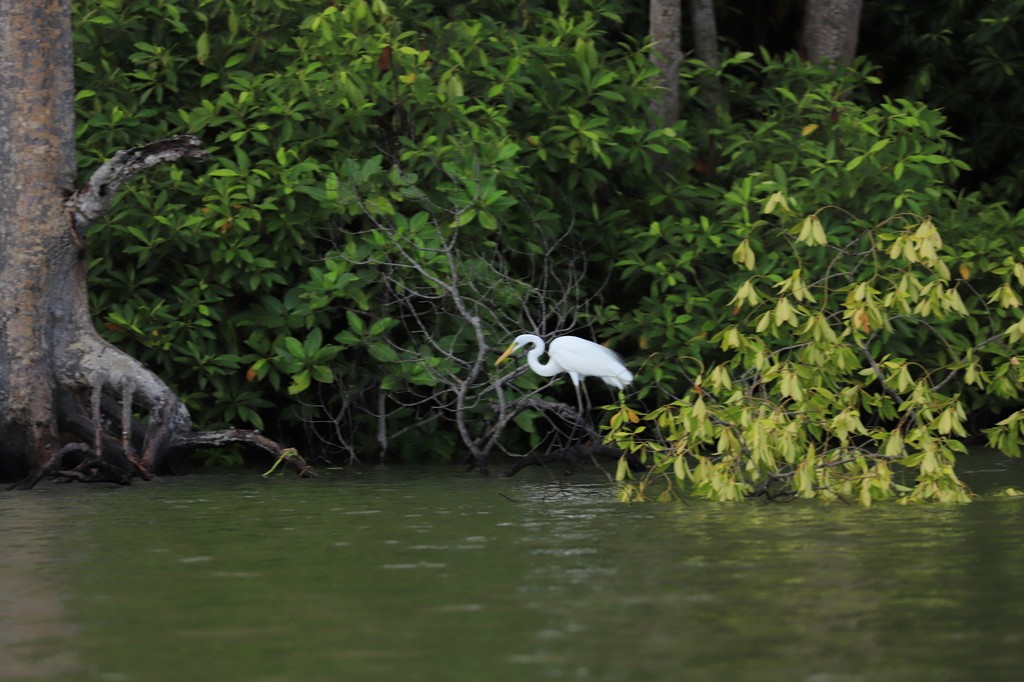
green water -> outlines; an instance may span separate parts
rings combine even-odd
[[[567,481],[540,470],[488,480],[450,468],[397,468],[328,473],[313,482],[287,477],[264,480],[252,472],[205,474],[122,488],[52,485],[0,496],[0,680],[378,680],[411,681],[590,680],[1024,680],[1024,499],[984,499],[965,507],[855,507],[838,504],[620,504],[600,474],[582,472]],[[1024,486],[1021,467],[999,473],[1004,485]]]

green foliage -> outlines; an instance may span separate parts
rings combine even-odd
[[[449,448],[451,436],[433,422],[437,397],[475,371],[460,360],[522,324],[524,300],[542,302],[544,287],[514,274],[563,269],[573,256],[550,260],[558,242],[578,253],[583,241],[605,269],[620,242],[614,228],[647,189],[654,155],[685,155],[688,146],[675,129],[650,130],[639,116],[651,92],[652,67],[640,44],[611,44],[603,30],[617,20],[612,4],[593,2],[573,11],[533,11],[521,22],[502,22],[483,11],[452,20],[424,2],[359,2],[337,6],[311,2],[209,0],[193,4],[95,0],[75,4],[79,76],[79,143],[84,173],[118,148],[178,133],[194,133],[207,143],[214,157],[208,169],[169,168],[135,182],[89,238],[92,305],[109,337],[171,380],[206,427],[239,421],[276,431],[332,422],[323,436],[352,456],[382,447],[380,432],[410,432],[386,446],[398,453],[420,453],[423,440],[415,432],[432,429],[437,449]],[[486,336],[471,331],[466,315],[485,319]],[[455,301],[486,289],[470,311]],[[571,296],[591,294],[577,286]]]
[[[654,74],[645,45],[620,34],[626,7],[596,0],[525,9],[520,2],[467,2],[451,7],[410,0],[327,3],[274,0],[86,0],[75,3],[80,155],[83,175],[118,149],[188,131],[204,139],[214,158],[207,168],[163,168],[135,181],[88,237],[92,305],[103,333],[172,382],[204,427],[243,422],[295,442],[301,435],[334,458],[473,454],[558,444],[543,404],[509,402],[542,386],[531,372],[502,377],[492,370],[493,351],[521,330],[563,333],[590,326],[636,362],[638,390],[610,414],[609,439],[652,463],[652,473],[623,487],[625,498],[640,498],[662,473],[678,488],[721,500],[751,495],[962,501],[967,496],[952,467],[965,438],[987,425],[991,444],[1018,455],[1024,427],[1019,411],[1019,314],[1024,256],[1011,237],[1024,221],[1005,204],[955,189],[968,171],[943,113],[913,97],[868,97],[885,86],[867,61],[836,71],[784,55],[736,51],[713,73],[694,60],[683,65],[685,123],[651,130],[645,117]],[[712,114],[704,99],[709,77],[721,80],[728,106]],[[992,21],[993,40],[1011,41],[1003,23]]]
[[[919,103],[886,100],[873,107],[858,103],[848,96],[873,80],[866,67],[837,74],[826,68],[800,62],[795,55],[779,61],[763,54],[759,64],[747,53],[725,63],[721,76],[735,96],[732,116],[712,121],[695,146],[708,150],[695,183],[660,198],[663,218],[625,227],[626,254],[616,263],[637,304],[623,316],[620,328],[642,330],[641,348],[659,349],[649,365],[656,380],[675,384],[687,374],[676,358],[701,355],[707,337],[730,322],[735,314],[729,299],[739,282],[733,261],[745,262],[757,252],[759,269],[771,273],[790,258],[776,228],[780,217],[828,206],[847,207],[847,212],[833,211],[814,218],[834,241],[847,241],[900,210],[942,218],[952,213],[955,195],[949,184],[963,165],[953,154],[941,114]],[[803,267],[823,264],[824,254],[809,254]],[[613,324],[620,311],[601,320]],[[702,77],[699,69],[694,72],[694,83]],[[781,203],[768,201],[771,196],[781,197]]]
[[[1024,217],[955,193],[951,184],[966,166],[955,158],[941,114],[917,102],[885,99],[871,106],[850,97],[875,80],[864,67],[838,75],[819,67],[762,56],[758,87],[734,103],[753,117],[737,123],[727,117],[709,124],[706,135],[720,144],[713,175],[686,199],[687,210],[628,232],[634,248],[618,263],[626,280],[647,288],[626,324],[643,329],[643,345],[659,350],[648,359],[649,389],[674,392],[690,381],[694,391],[643,413],[620,407],[611,418],[610,441],[652,463],[651,474],[623,487],[624,499],[642,498],[662,473],[696,494],[723,501],[753,495],[851,498],[866,505],[877,499],[967,501],[967,492],[952,468],[968,434],[968,412],[1012,410],[1017,404],[1022,376],[1014,349],[1021,333],[1019,287],[1024,283],[1022,253],[991,233],[1018,230]],[[1010,454],[1017,454],[1022,418],[1015,412],[989,432],[990,442]],[[944,243],[936,224],[948,224]],[[731,64],[749,67],[752,55]]]
[[[887,90],[914,100],[923,100],[947,113],[952,129],[962,138],[957,153],[972,166],[967,185],[971,187],[985,186],[993,198],[1019,205],[1024,196],[1024,171],[1019,150],[1024,141],[1024,97],[1018,85],[1024,65],[1024,4],[1019,0],[958,0],[937,6],[912,3],[866,2],[863,19],[873,29],[862,33],[863,45],[886,75]]]
[[[1015,349],[1024,331],[1024,320],[976,342],[951,323],[990,313],[989,304],[1019,308],[1018,290],[1024,279],[1015,274],[985,302],[961,274],[953,275],[942,258],[943,241],[932,219],[903,213],[855,236],[826,234],[820,217],[832,208],[804,216],[784,210],[788,199],[780,193],[768,198],[765,214],[784,213],[776,231],[794,268],[786,275],[757,268],[755,251],[748,246],[737,260],[749,273],[730,301],[738,318],[712,338],[722,352],[721,361],[701,368],[691,393],[642,415],[621,408],[612,416],[610,438],[619,448],[639,454],[654,465],[650,477],[623,487],[624,499],[640,497],[658,474],[666,474],[696,494],[718,500],[732,500],[753,495],[857,499],[866,506],[878,499],[968,501],[968,492],[954,472],[956,454],[967,452],[962,440],[968,436],[964,394],[973,391],[1003,398],[1017,398],[1023,375]],[[1020,411],[990,432],[991,442],[1012,455],[1019,441]],[[1010,270],[1024,276],[1024,261],[1016,261]]]

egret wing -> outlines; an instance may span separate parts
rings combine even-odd
[[[553,340],[548,351],[550,357],[556,361],[568,372],[574,372],[582,376],[594,376],[617,388],[623,388],[632,381],[632,376],[617,353],[599,344],[575,336],[563,336]]]

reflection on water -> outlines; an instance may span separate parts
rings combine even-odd
[[[871,508],[808,504],[619,504],[603,478],[580,473],[567,483],[542,471],[524,472],[514,479],[484,480],[453,469],[398,469],[328,473],[322,480],[262,479],[251,473],[200,475],[114,490],[57,485],[0,497],[0,679],[137,680],[813,680],[1017,679],[1024,658],[1024,500],[987,498],[967,507]],[[1024,488],[1019,469],[999,473],[1008,483]]]
[[[59,583],[58,566],[54,559],[61,551],[59,547],[62,509],[37,498],[27,497],[19,501],[17,510],[5,505],[0,506],[0,617],[0,679],[45,679],[71,673],[80,668],[77,653],[69,643],[78,631],[62,597],[68,592]]]

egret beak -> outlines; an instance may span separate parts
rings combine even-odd
[[[499,365],[503,362],[519,347],[517,344],[513,343],[505,350],[495,363],[495,367]]]

